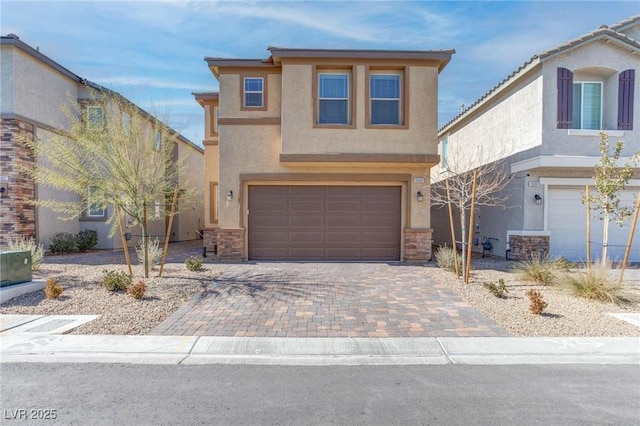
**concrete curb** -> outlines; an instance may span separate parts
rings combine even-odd
[[[123,336],[101,335],[54,335],[27,333],[0,335],[0,362],[32,362],[162,364],[250,364],[273,365],[400,365],[423,364],[442,365],[455,364],[492,365],[521,364],[562,364],[575,363],[598,364],[640,364],[640,339],[633,337],[485,337],[379,338],[268,338],[193,336]]]

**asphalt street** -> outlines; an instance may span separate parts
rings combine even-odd
[[[347,424],[352,425],[580,425],[590,424],[636,425],[640,416],[640,367],[633,365],[566,364],[562,365],[490,365],[332,366],[195,365],[181,365],[29,363],[0,363],[2,417],[0,423],[4,425],[193,425],[197,424],[220,425],[252,424],[281,425]]]

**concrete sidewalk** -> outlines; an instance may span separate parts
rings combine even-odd
[[[126,363],[133,364],[251,364],[274,365],[369,365],[456,364],[497,365],[514,364],[640,364],[640,340],[636,337],[437,337],[415,338],[309,338],[182,336],[53,335],[49,334],[18,333],[0,336],[0,362]]]

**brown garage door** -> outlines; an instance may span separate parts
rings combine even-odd
[[[249,186],[249,259],[259,260],[400,260],[400,244],[401,188],[397,186],[382,187],[330,186]]]

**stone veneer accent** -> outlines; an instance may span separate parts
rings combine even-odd
[[[33,152],[20,141],[24,138],[34,138],[34,128],[31,124],[15,119],[0,119],[0,175],[9,177],[8,189],[0,199],[0,244],[19,237],[36,237],[36,231],[35,206],[28,202],[35,200],[35,182],[20,171],[20,167],[31,168],[35,163]]]
[[[424,261],[431,260],[432,250],[432,237],[433,229],[405,229],[404,234],[404,260],[409,262]]]
[[[549,253],[549,236],[545,235],[509,235],[510,259],[519,261],[522,260],[527,260],[537,256],[546,257]]]
[[[229,229],[211,228],[204,230],[204,239],[203,243],[208,251],[213,251],[216,244],[217,246],[217,258],[222,261],[242,261],[246,260],[244,254],[245,250],[244,229]]]

